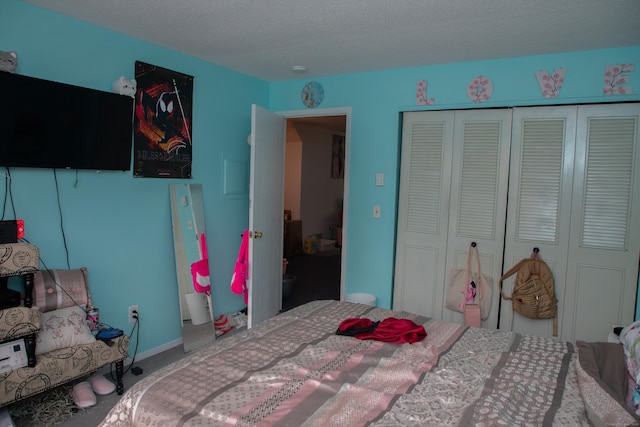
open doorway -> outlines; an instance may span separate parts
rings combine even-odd
[[[296,117],[287,119],[286,134],[285,187],[284,203],[285,215],[283,255],[286,260],[286,275],[283,280],[283,312],[312,300],[325,299],[341,299],[342,257],[342,238],[345,180],[344,171],[347,115],[330,116]]]

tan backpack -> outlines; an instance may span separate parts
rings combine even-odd
[[[537,251],[534,250],[534,257],[521,260],[501,277],[499,281],[501,295],[506,300],[512,300],[512,310],[531,319],[553,319],[553,336],[557,336],[558,325],[557,308],[557,299],[555,295],[555,290],[553,274],[545,262],[541,259],[537,258]],[[511,297],[508,297],[503,293],[502,282],[517,272]]]

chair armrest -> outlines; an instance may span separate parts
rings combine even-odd
[[[20,276],[29,273],[33,273],[38,270],[39,260],[39,248],[31,244],[25,243],[6,243],[0,245],[0,276],[4,277],[15,276]]]
[[[0,342],[14,340],[32,334],[37,333],[41,328],[40,310],[36,307],[12,307],[6,309],[0,310]]]

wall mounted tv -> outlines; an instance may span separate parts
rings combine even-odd
[[[0,71],[0,166],[9,167],[85,169],[98,170],[131,170],[133,115],[134,102],[131,97]]]

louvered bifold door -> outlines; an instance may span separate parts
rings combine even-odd
[[[640,247],[640,161],[638,127],[640,112],[640,103],[628,104],[582,106],[578,108],[578,119],[574,176],[574,187],[567,273],[566,298],[563,316],[562,339],[592,341],[605,340],[614,325],[627,325],[633,321],[636,304]]]
[[[497,328],[499,302],[497,284],[501,271],[504,242],[504,226],[506,214],[506,205],[512,113],[510,109],[490,110],[456,112],[455,119],[453,160],[451,172],[451,192],[449,214],[449,231],[447,241],[447,257],[444,287],[448,284],[453,269],[466,267],[470,243],[476,242],[480,259],[482,273],[492,278],[493,288],[491,311],[487,320],[483,321],[483,328]],[[463,316],[460,312],[446,309],[446,301],[443,301],[444,309],[443,319],[458,323],[464,323]]]
[[[454,112],[417,112],[403,114],[403,122],[401,166],[396,252],[393,307],[396,310],[404,310],[429,317],[440,318],[442,314],[442,302],[447,232],[449,222],[448,213]]]
[[[529,258],[535,248],[539,248],[539,255],[549,266],[554,274],[556,294],[559,300],[560,320],[565,299],[564,295],[570,221],[577,107],[544,107],[516,108],[513,113],[511,155],[504,260],[504,272],[524,258]],[[511,301],[501,300],[500,329],[547,337],[553,336],[552,320],[533,320],[513,312]],[[508,296],[512,295],[515,274],[503,282],[504,293]]]

